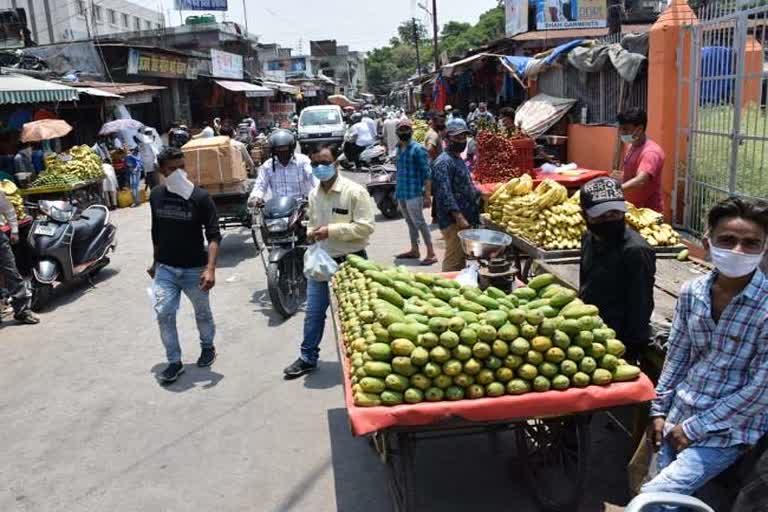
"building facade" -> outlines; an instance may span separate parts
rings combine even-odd
[[[25,10],[32,39],[39,45],[81,40],[115,33],[153,30],[165,27],[165,20],[162,12],[144,5],[153,5],[153,2],[144,2],[143,6],[138,0],[100,0],[96,2],[87,0],[0,0],[0,9],[20,8]]]

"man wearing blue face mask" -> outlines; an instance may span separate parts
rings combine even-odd
[[[666,360],[657,387],[657,397],[651,405],[652,424],[648,433],[655,449],[659,451],[659,474],[642,488],[640,492],[673,492],[690,495],[733,463],[768,432],[768,279],[758,268],[768,241],[768,202],[729,198],[715,205],[708,214],[708,234],[704,244],[715,267],[714,271],[685,285],[679,298],[669,339]]]
[[[365,249],[375,226],[375,213],[372,199],[364,187],[340,175],[335,164],[338,155],[335,147],[321,146],[311,156],[311,164],[314,175],[321,184],[310,192],[307,215],[309,237],[322,245],[323,249],[340,264],[351,254],[367,257]],[[307,304],[304,325],[304,335],[299,358],[284,370],[285,379],[297,378],[316,369],[319,356],[319,347],[324,330],[326,313],[330,303],[328,283],[309,279],[307,283]]]
[[[623,164],[623,175],[622,179],[623,187],[627,200],[639,208],[649,208],[659,212],[663,212],[662,185],[662,174],[665,158],[665,154],[662,148],[655,142],[649,139],[646,134],[647,116],[644,110],[637,108],[632,108],[618,115],[619,131],[620,137],[626,148]]]

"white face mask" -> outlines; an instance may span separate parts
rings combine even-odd
[[[191,196],[194,189],[194,184],[188,179],[187,174],[183,169],[176,169],[175,171],[165,178],[165,182],[167,190],[182,197],[187,201]]]
[[[709,246],[709,250],[712,262],[719,272],[725,276],[731,278],[739,278],[750,274],[756,270],[764,257],[764,252],[757,254],[747,254],[717,247],[710,242]]]
[[[633,143],[635,140],[635,136],[631,134],[623,134],[620,136],[623,143],[628,144]]]

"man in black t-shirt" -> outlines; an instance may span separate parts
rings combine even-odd
[[[154,260],[148,272],[153,279],[154,306],[169,365],[158,378],[167,384],[175,381],[184,371],[176,323],[176,316],[182,292],[188,297],[193,306],[200,337],[201,354],[197,362],[198,367],[207,367],[212,365],[216,357],[214,345],[215,327],[209,301],[209,291],[215,286],[215,271],[218,251],[221,238],[215,205],[207,191],[196,186],[189,181],[185,172],[183,153],[177,148],[169,147],[158,156],[159,169],[165,178],[165,185],[154,188],[150,196],[152,219],[152,236]],[[203,236],[203,232],[208,243],[207,252]]]

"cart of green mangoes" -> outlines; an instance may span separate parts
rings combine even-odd
[[[648,401],[654,397],[653,386],[645,375],[622,359],[624,348],[613,330],[603,324],[596,307],[581,302],[573,291],[556,283],[552,275],[537,276],[510,294],[494,288],[461,287],[447,275],[413,273],[403,267],[387,268],[351,255],[334,277],[332,299],[333,315],[344,376],[346,406],[354,435],[370,435],[372,444],[389,469],[391,491],[397,511],[419,510],[414,482],[414,446],[421,441],[439,437],[512,431],[531,491],[548,510],[577,510],[585,481],[590,415],[600,409]]]

